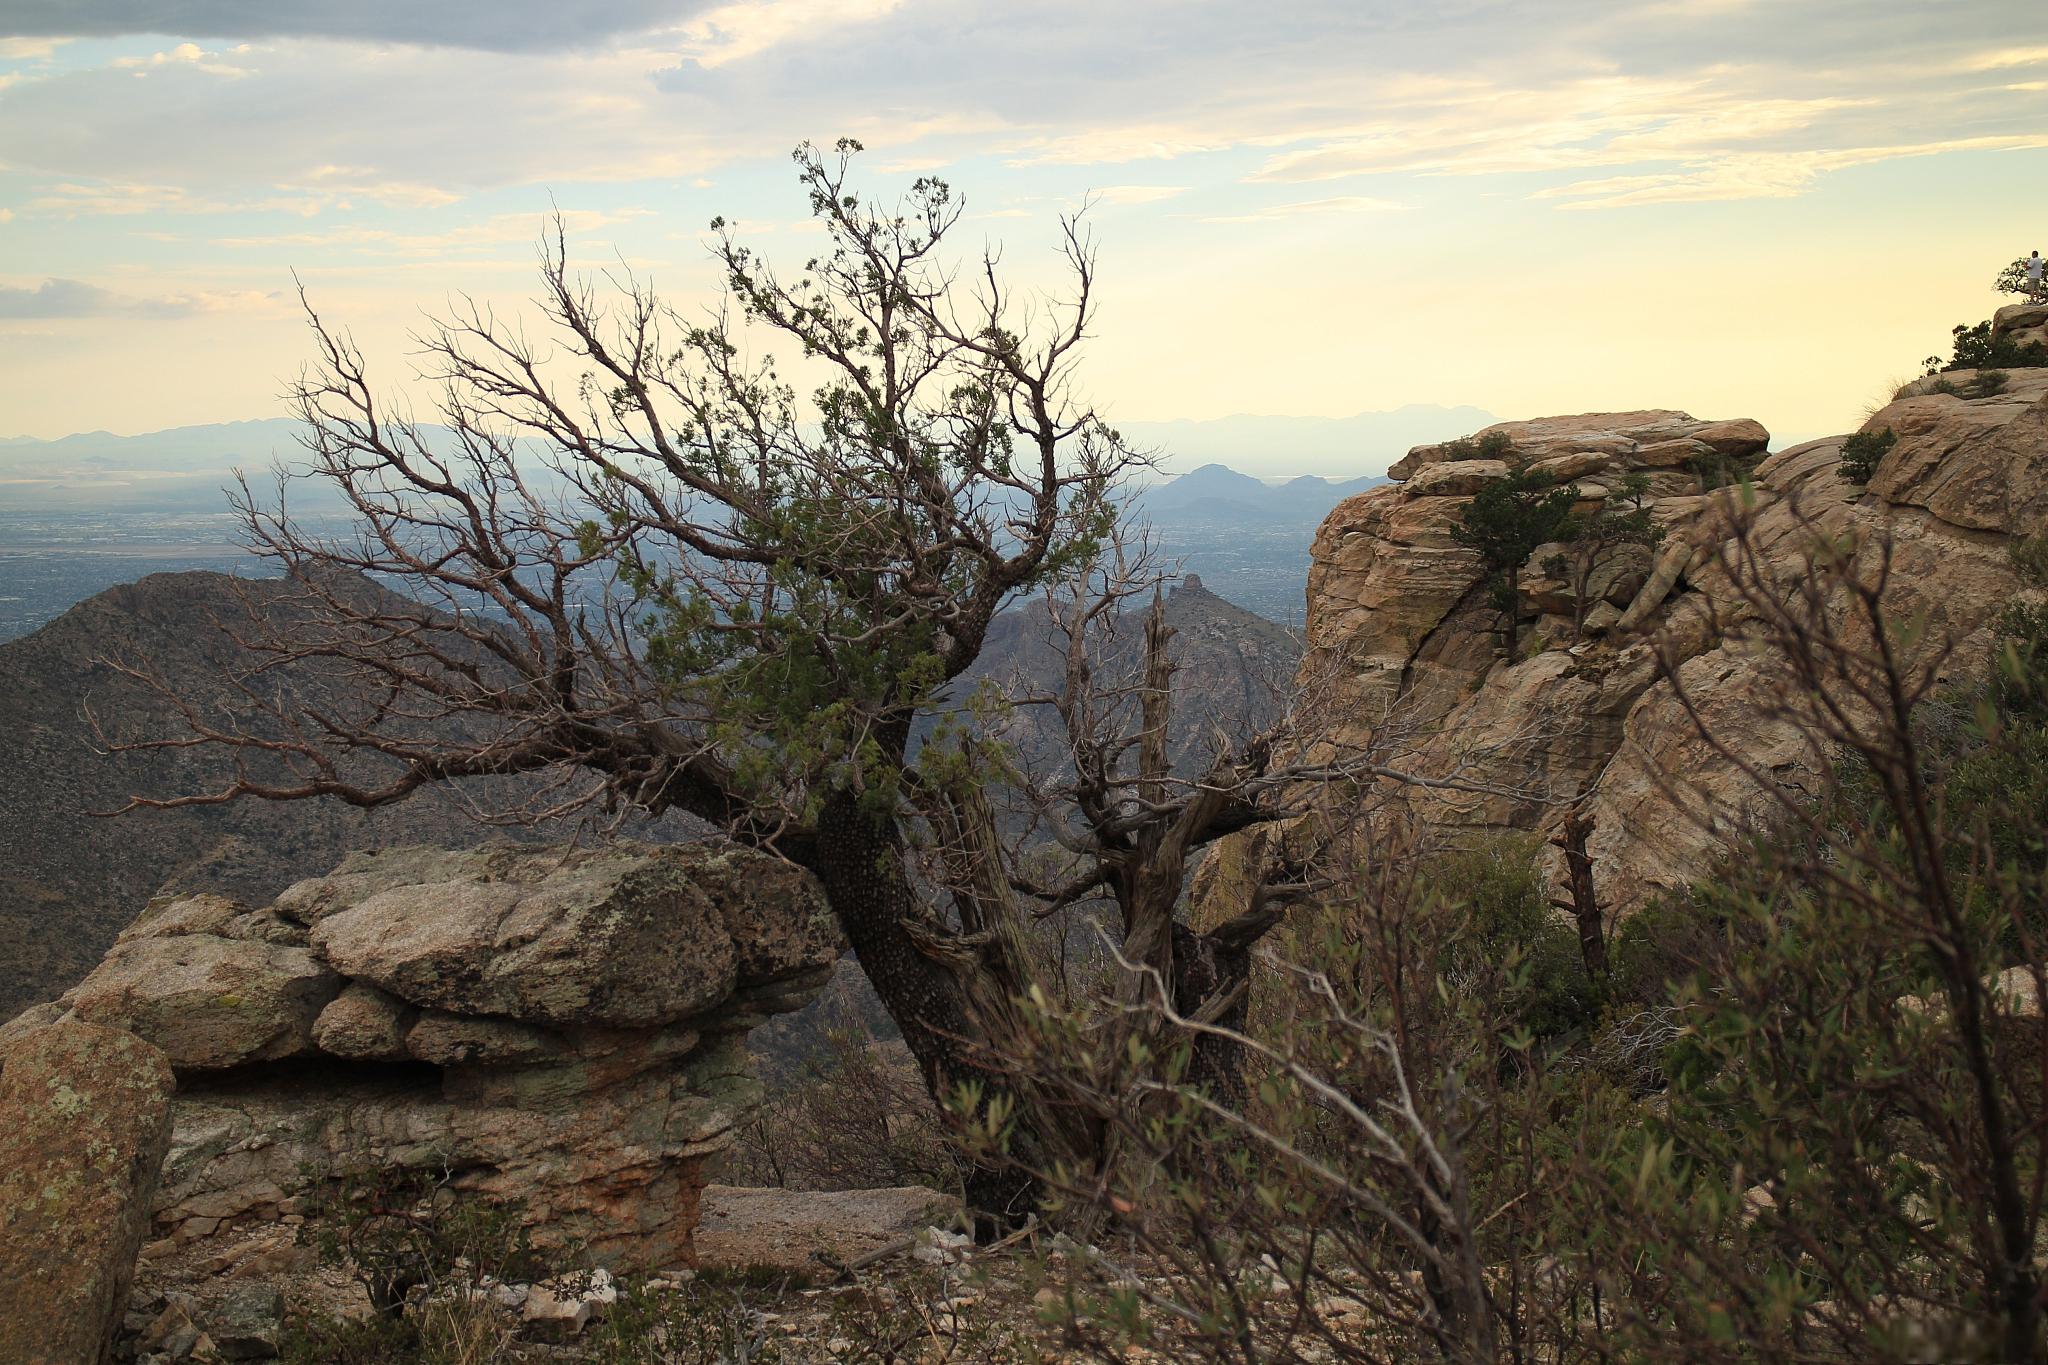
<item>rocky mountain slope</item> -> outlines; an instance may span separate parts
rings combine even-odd
[[[1279,717],[1301,654],[1299,639],[1277,624],[1220,598],[1192,573],[1166,589],[1165,619],[1174,634],[1170,646],[1178,665],[1169,748],[1177,767],[1186,770],[1204,761],[1216,730],[1239,737],[1269,725]],[[1051,695],[1058,690],[1064,669],[1065,637],[1056,631],[1043,604],[1036,601],[993,622],[985,651],[965,680],[970,686],[986,681],[1011,698]],[[1026,764],[1040,771],[1059,766],[1067,749],[1065,731],[1050,707],[1028,707],[1012,713],[1004,732]],[[1139,662],[1144,603],[1121,621],[1096,675],[1104,680],[1132,676]]]
[[[298,878],[328,871],[352,851],[428,840],[457,846],[484,836],[452,792],[429,792],[397,809],[363,811],[329,800],[283,805],[251,802],[95,818],[135,793],[164,796],[206,789],[231,775],[232,756],[200,747],[154,755],[98,753],[87,708],[112,732],[130,736],[176,734],[180,720],[171,702],[107,666],[106,659],[151,660],[179,690],[209,706],[236,708],[226,671],[242,654],[222,627],[248,611],[292,611],[291,591],[282,580],[248,582],[196,572],[156,575],[98,594],[31,636],[0,647],[0,825],[0,1018],[59,993],[88,971],[146,900],[164,886],[225,893],[260,903]],[[283,670],[269,681],[318,701],[333,685],[306,668]]]
[[[1704,422],[1672,410],[1593,414],[1495,425],[1497,459],[1477,459],[1476,442],[1419,447],[1392,470],[1399,483],[1348,499],[1325,522],[1314,546],[1304,675],[1326,695],[1331,739],[1395,751],[1410,772],[1459,778],[1483,791],[1401,788],[1402,801],[1440,839],[1455,844],[1510,830],[1556,832],[1572,810],[1593,821],[1589,846],[1601,905],[1622,914],[1711,871],[1736,836],[1764,815],[1766,793],[1702,739],[1678,690],[1658,672],[1663,650],[1701,713],[1765,780],[1798,792],[1812,779],[1800,737],[1760,705],[1778,677],[1773,661],[1744,637],[1745,609],[1730,581],[1740,487],[1708,485],[1753,477],[1755,573],[1781,586],[1800,575],[1810,534],[1859,538],[1858,572],[1871,571],[1884,538],[1895,548],[1884,600],[1897,617],[1925,622],[1916,650],[1954,642],[1947,666],[1959,675],[1984,668],[1992,620],[2020,588],[2007,554],[2013,539],[2048,531],[2048,370],[2012,370],[1999,394],[1977,398],[1976,375],[1961,371],[1909,385],[1863,429],[1897,436],[1865,488],[1841,472],[1842,436],[1767,453],[1768,435],[1754,421]],[[1516,470],[1534,470],[1593,499],[1630,472],[1646,474],[1662,544],[1595,582],[1583,638],[1572,628],[1572,591],[1544,568],[1553,545],[1536,551],[1522,572],[1522,608],[1537,619],[1516,659],[1498,658],[1498,621],[1480,558],[1453,536],[1472,493]],[[1255,845],[1241,841],[1214,865],[1225,907]]]

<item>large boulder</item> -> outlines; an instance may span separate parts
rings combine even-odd
[[[538,1244],[575,1246],[615,1269],[636,1271],[690,1262],[699,1189],[760,1095],[743,1039],[765,1016],[798,1008],[826,983],[843,944],[815,881],[779,859],[718,842],[684,846],[412,848],[352,856],[330,876],[299,883],[259,910],[204,897],[157,902],[64,1003],[72,1014],[115,1021],[164,1046],[180,1074],[197,1082],[175,1104],[175,1127],[155,1208],[156,1238],[177,1247],[238,1237],[296,1207],[310,1180],[426,1169],[444,1173],[453,1189],[517,1203]],[[291,1067],[250,1066],[286,1057]]]
[[[1862,429],[1867,432],[1892,431],[1897,439],[1867,484],[1871,492],[1886,503],[1924,508],[1950,526],[2012,534],[2040,524],[2048,509],[2048,371],[2015,371],[2002,394],[1976,400],[1938,393],[1901,398],[1873,415]]]
[[[170,1135],[173,1073],[163,1052],[133,1034],[90,1024],[60,1022],[21,1034],[0,1050],[0,1359],[15,1365],[94,1365],[106,1358],[128,1302],[128,1291]]]
[[[1995,340],[2006,339],[2021,347],[2037,343],[2048,347],[2048,304],[2022,303],[2003,307],[1997,310],[1992,319],[1992,333]]]
[[[630,848],[588,851],[570,859],[520,848],[469,850],[410,849],[353,857],[329,877],[294,887],[278,899],[278,913],[308,925],[310,945],[337,971],[416,1004],[460,1014],[498,1015],[535,1024],[643,1028],[678,1019],[710,1007],[732,994],[743,969],[772,972],[777,953],[807,957],[823,912],[802,873],[787,864],[710,844],[675,849],[656,859]],[[733,876],[735,858],[747,864],[745,876]]]

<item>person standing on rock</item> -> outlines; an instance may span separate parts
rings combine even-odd
[[[2028,284],[2028,293],[2031,300],[2037,302],[2043,299],[2043,260],[2038,250],[2034,250],[2026,262],[2026,276]]]

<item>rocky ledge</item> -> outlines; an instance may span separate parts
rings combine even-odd
[[[1892,612],[1925,622],[1916,650],[1955,645],[1945,666],[1958,676],[1981,672],[1989,655],[1990,623],[2020,588],[2007,554],[2014,539],[2048,532],[2048,369],[2018,369],[1983,384],[1968,370],[1910,384],[1863,428],[1897,438],[1864,486],[1842,473],[1843,436],[1767,453],[1768,435],[1755,421],[1702,421],[1672,410],[1591,414],[1500,424],[1463,441],[1416,448],[1390,471],[1399,482],[1346,499],[1318,531],[1310,570],[1304,681],[1326,709],[1333,742],[1391,748],[1408,772],[1463,779],[1469,790],[1401,786],[1400,799],[1433,834],[1454,843],[1515,830],[1554,835],[1572,810],[1593,821],[1589,845],[1601,906],[1618,915],[1712,872],[1734,839],[1773,809],[1767,796],[1700,738],[1683,699],[1659,671],[1659,653],[1675,663],[1694,705],[1767,781],[1796,789],[1814,777],[1802,739],[1759,704],[1777,682],[1773,661],[1745,640],[1744,607],[1730,580],[1733,508],[1751,496],[1756,572],[1783,585],[1802,572],[1808,531],[1861,543],[1868,572],[1882,540],[1894,547],[1885,596]],[[1539,548],[1521,572],[1522,609],[1533,620],[1514,659],[1500,658],[1497,611],[1478,556],[1453,536],[1473,492],[1523,470],[1596,500],[1633,473],[1648,476],[1645,503],[1664,536],[1657,548],[1624,547],[1588,585],[1596,600],[1581,604],[1544,567],[1561,545]],[[1243,836],[1221,848],[1205,872],[1203,916],[1230,915],[1263,859],[1261,838]],[[2003,318],[2008,328],[2048,321],[2046,310]]]
[[[712,1164],[760,1093],[742,1044],[750,1027],[806,1003],[827,980],[842,943],[819,891],[808,875],[767,855],[708,843],[681,847],[402,849],[353,856],[329,876],[299,883],[263,908],[209,895],[159,898],[75,990],[0,1029],[0,1041],[62,1019],[129,1030],[161,1048],[178,1077],[173,1132],[154,1206],[154,1255],[296,1216],[312,1181],[356,1172],[431,1169],[455,1189],[519,1200],[537,1245],[573,1247],[613,1270],[636,1271],[691,1262],[699,1198]]]

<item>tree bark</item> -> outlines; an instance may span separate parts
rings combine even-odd
[[[909,879],[901,826],[893,814],[864,809],[855,793],[834,792],[820,809],[815,838],[816,869],[831,907],[863,971],[903,1037],[935,1102],[945,1105],[962,1082],[979,1081],[987,1098],[1002,1088],[999,1075],[973,1060],[978,1040],[961,985],[952,970],[920,950],[907,927],[921,909]],[[964,1196],[982,1231],[1016,1222],[1033,1209],[1037,1196],[1036,1181],[1018,1165],[963,1162]],[[1025,1117],[1018,1115],[1019,1139],[1029,1143]]]

